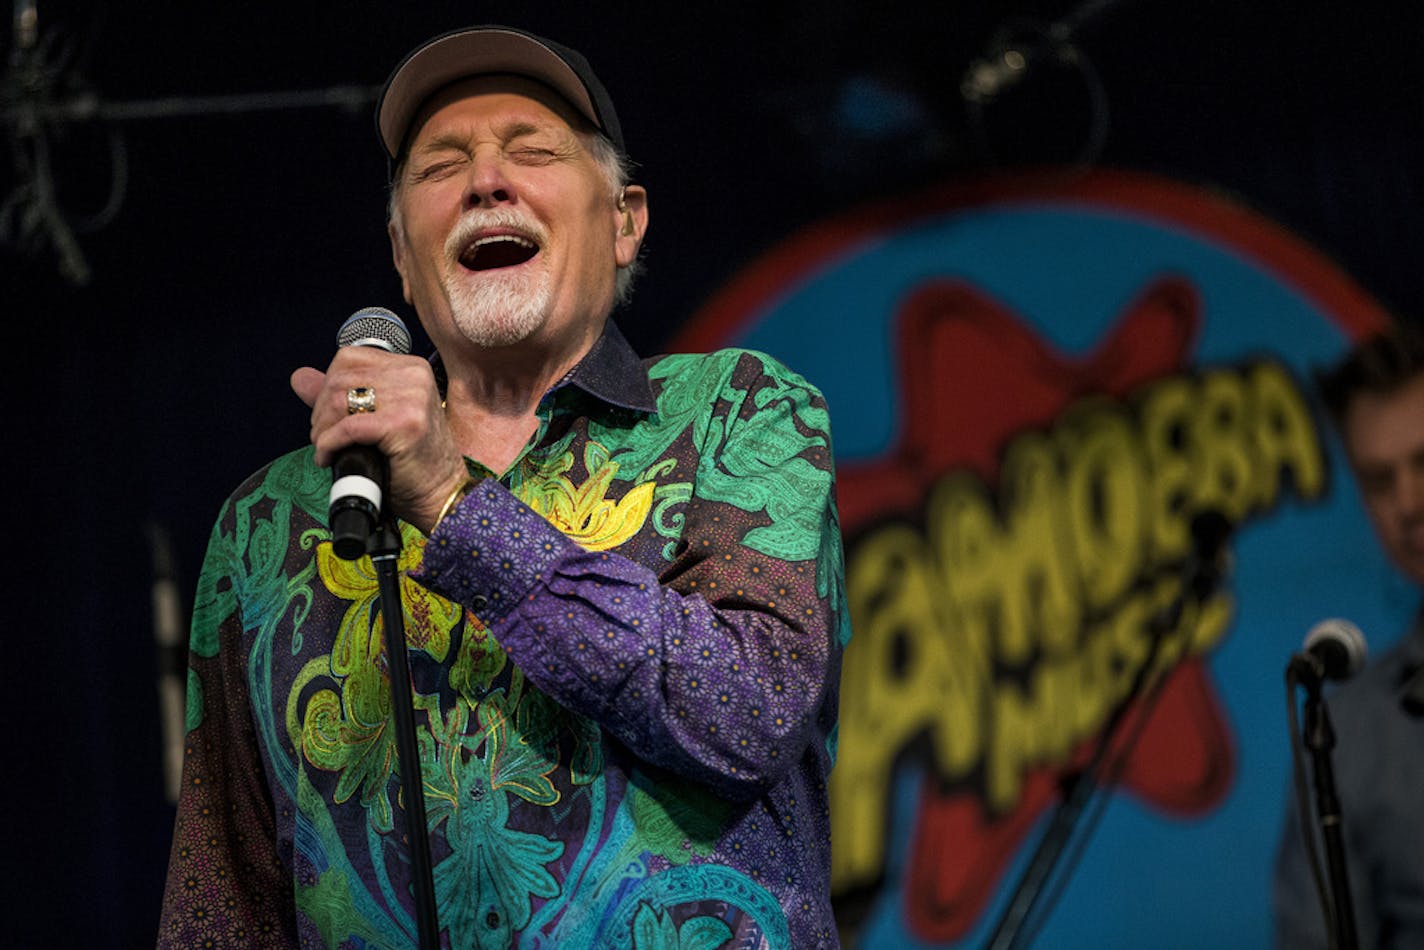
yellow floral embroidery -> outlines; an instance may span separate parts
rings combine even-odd
[[[390,697],[384,653],[384,618],[379,609],[379,582],[369,557],[347,562],[335,556],[328,541],[316,549],[317,571],[326,590],[347,603],[330,657],[308,662],[289,693],[287,726],[308,762],[319,769],[339,773],[333,800],[343,803],[358,793],[378,830],[391,831],[393,814],[386,790],[394,766],[394,738],[389,727]],[[615,502],[608,495],[619,468],[600,444],[588,443],[583,456],[589,479],[577,487],[568,476],[574,456],[567,452],[540,463],[524,462],[514,487],[515,495],[585,549],[597,551],[613,548],[639,533],[650,513],[656,486],[652,481],[637,485]],[[422,562],[426,538],[410,525],[401,524],[403,547],[398,563],[407,642],[443,664],[448,658],[453,632],[462,619],[462,608],[412,581],[407,574]],[[474,707],[488,684],[506,663],[506,656],[476,616],[468,615],[463,647],[452,668],[451,685]],[[303,695],[307,696],[300,726],[296,722]],[[527,797],[543,787],[523,789]]]
[[[319,660],[307,665],[294,684],[288,700],[288,729],[295,732],[295,714],[303,689],[314,680],[336,679],[336,689],[319,689],[306,702],[299,738],[304,757],[317,768],[341,773],[333,798],[341,803],[360,790],[362,802],[373,808],[373,821],[387,831],[392,817],[383,791],[394,766],[392,737],[388,729],[390,698],[384,654],[384,619],[379,609],[379,582],[370,558],[347,561],[336,557],[327,541],[317,546],[316,557],[320,580],[332,594],[350,603],[341,620],[329,663]],[[398,564],[407,642],[443,663],[450,648],[452,630],[461,620],[462,608],[410,580],[407,573],[421,563],[425,538],[413,527],[402,524],[403,545]]]
[[[642,528],[651,509],[656,486],[652,481],[637,485],[616,502],[608,499],[609,488],[619,469],[618,463],[609,459],[607,450],[592,441],[585,447],[585,465],[590,478],[578,487],[566,476],[573,464],[573,453],[563,453],[524,473],[524,477],[514,490],[518,498],[586,549],[596,551],[611,549],[635,536]]]
[[[329,543],[322,543],[317,548],[317,568],[324,585],[332,594],[351,603],[341,623],[333,656],[333,673],[346,676],[366,657],[380,654],[382,622],[378,609],[378,582],[373,564],[367,556],[349,562],[336,557]],[[461,609],[459,605],[440,597],[409,578],[408,573],[421,565],[426,538],[416,529],[401,522],[402,549],[397,563],[401,598],[405,608],[405,635],[408,643],[443,663],[448,653],[451,632],[460,620]]]

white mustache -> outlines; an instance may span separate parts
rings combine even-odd
[[[546,233],[540,224],[511,209],[494,209],[467,212],[457,223],[446,240],[445,249],[448,259],[455,261],[480,231],[499,228],[515,230],[541,246],[545,243]]]

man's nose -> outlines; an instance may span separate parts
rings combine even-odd
[[[506,164],[501,156],[491,151],[481,150],[474,155],[468,174],[465,201],[468,208],[488,207],[512,201],[515,195],[514,187],[506,173]]]

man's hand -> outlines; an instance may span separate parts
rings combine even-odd
[[[346,347],[339,349],[325,373],[309,366],[296,369],[290,380],[293,390],[311,409],[311,437],[317,465],[330,466],[339,450],[354,444],[376,445],[388,459],[390,470],[390,504],[395,514],[428,535],[448,497],[467,477],[467,468],[448,425],[431,367],[423,357],[392,354],[373,347]],[[348,389],[364,387],[375,392],[375,411],[349,413],[347,401]]]

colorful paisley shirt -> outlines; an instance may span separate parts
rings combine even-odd
[[[502,478],[469,463],[481,480],[427,538],[403,523],[399,575],[440,931],[445,947],[821,948],[838,944],[829,897],[828,773],[834,760],[840,656],[849,636],[826,407],[818,391],[770,357],[744,349],[639,360],[612,323],[585,360],[540,402],[538,434]],[[417,941],[377,577],[368,557],[346,562],[333,555],[325,519],[331,477],[306,448],[258,471],[228,499],[212,534],[196,598],[191,640],[186,758],[159,936],[159,946],[307,946],[404,949]]]

